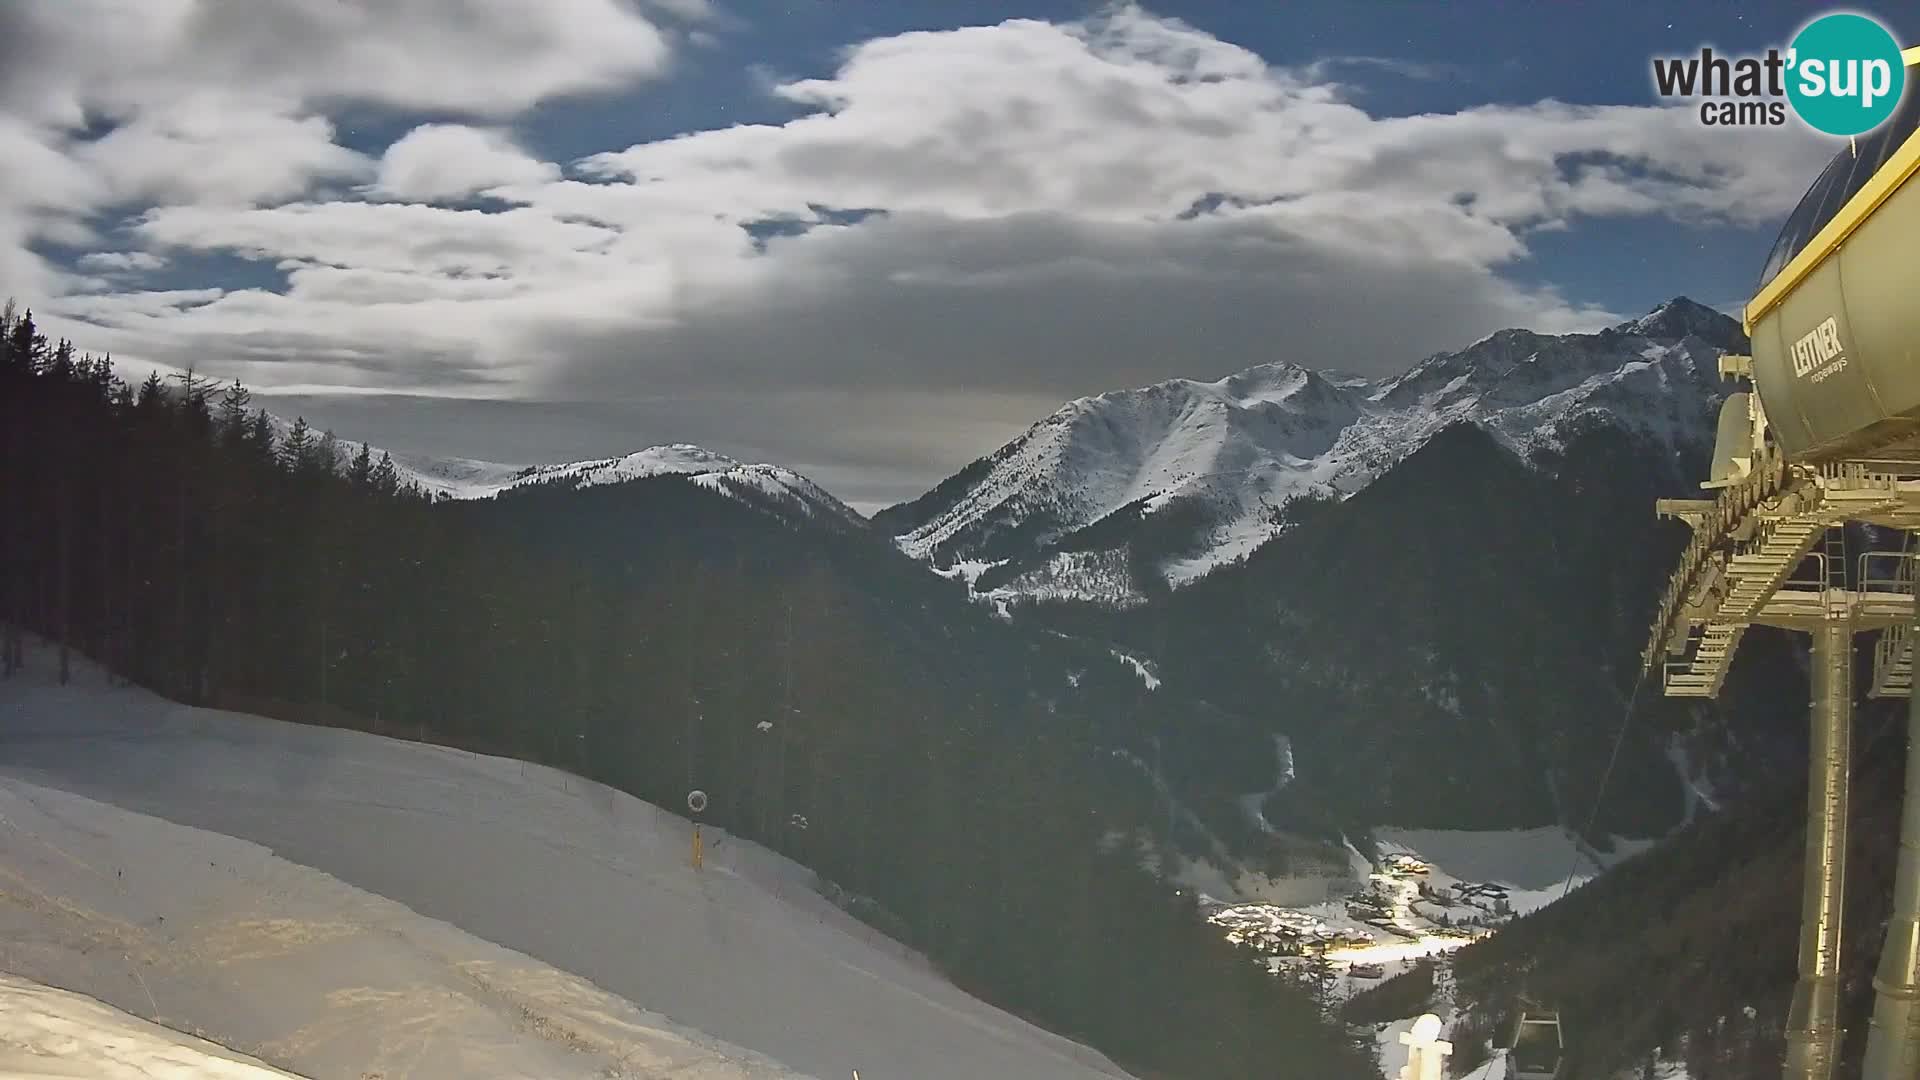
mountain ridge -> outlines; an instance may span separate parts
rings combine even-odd
[[[1719,398],[1716,357],[1745,345],[1737,322],[1682,295],[1637,318],[1592,333],[1551,335],[1523,329],[1499,329],[1459,351],[1433,353],[1396,377],[1372,381],[1283,361],[1261,364],[1210,382],[1182,378],[1075,399],[916,499],[878,512],[871,519],[909,554],[997,599],[1077,599],[1130,605],[1166,586],[1181,586],[1254,551],[1285,529],[1287,504],[1296,499],[1340,499],[1362,489],[1449,424],[1478,423],[1527,461],[1596,419],[1609,420],[1675,454],[1699,440],[1705,413]],[[1089,547],[1083,532],[1124,513],[1135,519],[1132,533],[1109,524],[1103,544]]]
[[[660,477],[680,477],[697,486],[788,520],[808,520],[842,530],[867,528],[867,518],[806,476],[788,467],[767,463],[748,463],[691,443],[656,444],[624,455],[546,464],[512,464],[472,458],[397,451],[336,437],[334,469],[343,471],[360,446],[366,445],[373,460],[389,455],[401,484],[415,484],[427,496],[461,500],[485,499],[534,486],[592,487]],[[277,443],[283,444],[296,423],[269,411],[268,416]]]

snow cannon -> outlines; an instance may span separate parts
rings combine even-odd
[[[1920,302],[1920,256],[1920,182],[1910,182],[1920,167],[1920,93],[1910,91],[1887,122],[1839,150],[1794,210],[1770,252],[1743,320],[1751,342],[1753,381],[1782,451],[1793,461],[1814,466],[1868,454],[1920,461]],[[1911,77],[1920,77],[1920,48],[1906,52]]]

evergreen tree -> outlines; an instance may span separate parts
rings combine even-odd
[[[153,370],[141,385],[136,402],[136,407],[141,414],[150,417],[164,411],[168,405],[164,385],[158,370]]]
[[[217,430],[222,445],[233,447],[242,445],[248,436],[250,393],[236,378],[222,395],[217,412]]]
[[[384,452],[371,477],[372,488],[378,495],[392,496],[399,492],[400,486],[397,468],[392,461],[390,452]]]
[[[314,455],[314,445],[311,429],[304,417],[299,417],[279,448],[279,461],[284,470],[297,476],[306,476],[312,468]]]
[[[40,356],[45,346],[45,339],[37,331],[31,310],[27,311],[13,322],[5,351],[7,366],[18,372],[29,375],[38,373]]]
[[[315,448],[314,458],[315,464],[315,472],[321,475],[331,477],[338,473],[341,462],[341,452],[339,440],[332,430],[326,430]]]
[[[364,493],[371,489],[374,466],[370,454],[370,446],[363,441],[358,451],[353,458],[347,472],[347,478],[354,491]]]
[[[254,413],[246,448],[251,460],[261,463],[272,463],[275,459],[275,449],[273,431],[269,416],[263,408]]]
[[[63,383],[69,383],[74,380],[76,372],[73,346],[71,340],[63,339],[52,349],[44,374]]]

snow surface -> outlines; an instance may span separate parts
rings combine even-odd
[[[711,1080],[797,1076],[742,1050],[721,1046],[524,955],[513,953],[232,837],[177,825],[66,792],[0,777],[0,938],[0,967],[79,989],[164,1024],[235,1046],[311,1075],[620,1077],[658,1075],[659,1069]]]
[[[1516,915],[1533,911],[1563,896],[1570,873],[1572,888],[1580,887],[1627,853],[1626,847],[1617,843],[1615,855],[1599,859],[1567,829],[1549,826],[1525,830],[1492,831],[1376,829],[1375,838],[1382,856],[1397,852],[1416,857],[1433,868],[1427,879],[1432,886],[1451,886],[1461,882],[1501,885]]]
[[[918,956],[846,915],[814,892],[809,872],[754,845],[709,829],[705,870],[688,867],[689,823],[640,800],[547,768],[362,734],[174,705],[138,690],[104,688],[96,671],[71,688],[46,686],[44,657],[0,693],[0,969],[86,991],[124,1010],[204,1032],[277,1063],[321,1075],[498,1076],[672,1075],[701,1078],[788,1077],[766,1059],[814,1076],[962,1080],[1004,1075],[1046,1080],[1125,1076],[1097,1053],[1021,1021],[957,990]]]
[[[0,973],[0,1076],[23,1078],[87,1077],[96,1080],[269,1080],[293,1075],[219,1046],[140,1019],[85,996]]]
[[[1715,360],[1722,349],[1699,334],[1722,335],[1731,324],[1689,301],[1679,300],[1603,334],[1541,335],[1521,330],[1500,331],[1459,352],[1435,354],[1397,378],[1377,383],[1285,363],[1263,364],[1212,383],[1183,379],[1071,401],[993,454],[977,479],[896,542],[911,555],[943,565],[1005,555],[1005,535],[1033,535],[1036,549],[1137,503],[1151,515],[1184,503],[1205,508],[1197,552],[1160,567],[1170,584],[1183,585],[1248,554],[1281,532],[1273,513],[1295,496],[1342,497],[1360,490],[1451,423],[1477,423],[1521,456],[1560,446],[1572,431],[1595,418],[1610,420],[1665,448],[1678,448],[1711,436],[1708,408],[1720,391]],[[1137,602],[1126,558],[1070,549],[1048,555],[1032,570],[990,591],[1006,597]]]

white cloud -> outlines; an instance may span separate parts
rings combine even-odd
[[[88,220],[100,214],[153,205],[212,204],[240,207],[295,198],[326,184],[372,179],[375,162],[338,144],[329,111],[346,103],[479,116],[511,115],[558,97],[618,89],[664,73],[669,57],[666,37],[624,0],[385,0],[375,3],[328,0],[10,0],[0,6],[0,160],[7,163],[0,195],[0,272],[10,289],[39,296],[91,284],[65,275],[33,250],[37,243],[94,243]],[[506,179],[538,178],[522,170]]]
[[[6,30],[8,70],[0,89],[12,107],[39,121],[79,126],[92,108],[116,116],[167,109],[176,97],[213,86],[279,102],[359,102],[392,107],[506,116],[553,97],[616,89],[664,72],[669,49],[661,31],[623,0],[381,0],[375,3],[332,0],[10,0],[0,24]]]
[[[166,265],[166,260],[158,255],[142,251],[107,251],[85,254],[75,262],[82,269],[100,272],[141,272],[155,270]]]
[[[334,144],[332,123],[322,115],[294,116],[289,109],[263,108],[234,94],[223,92],[182,97],[165,111],[141,112],[99,139],[69,147],[67,154],[106,186],[106,201],[121,204],[208,202],[231,206],[283,199],[303,194],[317,181],[360,178],[371,173],[372,163],[362,155]]]
[[[434,124],[419,126],[389,146],[382,157],[374,189],[380,196],[407,201],[457,201],[498,186],[540,184],[561,179],[559,166],[529,156],[501,132],[462,125]]]
[[[46,304],[48,318],[91,321],[70,336],[118,355],[200,359],[262,386],[436,388],[443,393],[564,396],[871,395],[940,390],[997,408],[1175,375],[1212,376],[1276,357],[1379,373],[1502,326],[1587,327],[1617,314],[1509,277],[1539,232],[1604,217],[1759,223],[1786,212],[1825,151],[1801,130],[1708,130],[1684,109],[1539,103],[1400,117],[1373,116],[1313,67],[1285,69],[1191,27],[1128,9],[1065,25],[1030,20],[877,39],[854,46],[831,75],[780,82],[773,91],[807,112],[783,124],[741,124],[593,154],[563,171],[519,148],[500,126],[540,100],[635,82],[666,61],[660,34],[622,2],[468,0],[450,23],[446,4],[349,5],[289,0],[142,0],[82,55],[84,16],[105,17],[107,0],[31,1],[15,16],[43,85],[0,74],[0,160],[29,161],[25,182],[0,195],[0,272],[57,293],[61,279],[24,246],[56,229],[84,229],[98,208],[133,203],[132,236],[153,253],[216,253],[255,261],[285,281],[183,301],[94,290]],[[416,125],[373,160],[338,146],[330,115],[345,100],[453,113],[476,122]],[[86,109],[121,119],[107,138],[80,142],[67,127]],[[449,209],[482,192],[510,209]]]

